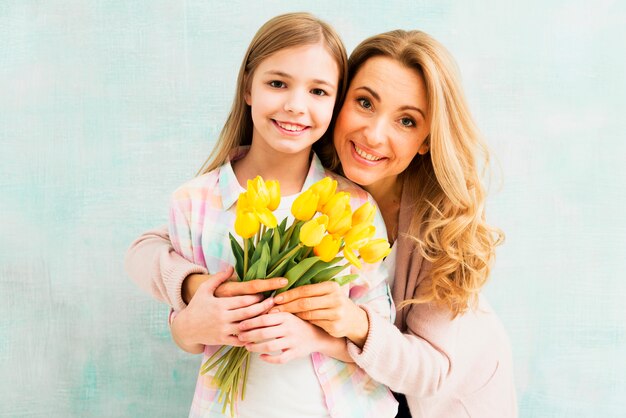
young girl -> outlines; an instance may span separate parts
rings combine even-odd
[[[336,178],[339,189],[350,192],[354,209],[372,198],[345,179],[324,170],[312,147],[326,132],[346,88],[347,59],[343,45],[332,27],[308,14],[298,13],[278,16],[260,28],[248,49],[240,70],[233,107],[219,138],[217,149],[202,169],[203,174],[185,184],[174,193],[170,214],[170,236],[176,253],[214,273],[226,271],[228,276],[234,263],[227,234],[233,230],[237,199],[248,180],[260,175],[266,180],[272,179],[280,182],[283,198],[275,214],[278,220],[288,216],[291,205],[300,191],[326,176]],[[252,354],[244,401],[237,400],[235,411],[239,417],[391,417],[396,413],[396,403],[388,389],[372,380],[349,360],[345,340],[336,338],[292,314],[283,312],[263,316],[271,331],[261,343],[266,352],[278,352],[278,355]],[[391,301],[383,270],[372,270],[345,288],[356,302],[367,307],[390,319]],[[201,345],[188,338],[185,311],[195,309],[212,297],[215,283],[200,287],[187,308],[172,319],[172,336],[179,346],[189,352],[204,352],[203,364],[225,340],[216,338]],[[222,404],[218,401],[219,391],[212,382],[213,374],[198,375],[190,416],[222,416]],[[215,329],[232,322],[254,314],[250,310],[258,306],[212,304]],[[223,331],[231,345],[237,345],[236,326]],[[376,224],[378,236],[386,236],[383,222],[380,218]]]

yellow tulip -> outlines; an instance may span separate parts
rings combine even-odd
[[[267,208],[263,208],[257,209],[255,207],[254,212],[260,222],[267,226],[269,228],[275,228],[277,225],[277,220],[274,214]]]
[[[309,189],[299,195],[294,201],[291,208],[291,212],[296,219],[303,221],[308,221],[313,217],[317,210],[319,196],[310,189]]]
[[[390,245],[388,241],[383,238],[375,239],[370,241],[359,249],[359,253],[362,259],[367,263],[375,263],[381,260],[388,255],[391,251]]]
[[[321,211],[322,207],[326,204],[333,195],[337,187],[337,181],[333,180],[329,177],[325,177],[314,184],[309,188],[319,196],[318,206],[317,210]]]
[[[252,211],[246,210],[237,214],[235,221],[235,232],[240,236],[246,239],[254,236],[258,231],[260,227],[260,223],[256,215]]]
[[[329,233],[343,236],[347,231],[351,229],[352,225],[352,214],[351,209],[349,204],[344,209],[343,213],[339,214],[329,214],[329,223],[327,228]]]
[[[314,247],[314,254],[319,257],[323,261],[328,262],[335,258],[339,251],[341,246],[341,237],[328,234],[323,237],[321,241],[318,245]]]
[[[357,225],[363,223],[372,224],[375,214],[376,209],[370,202],[366,202],[355,211],[352,216],[352,225]]]
[[[278,181],[274,180],[270,180],[265,182],[265,184],[269,192],[270,201],[267,207],[270,211],[274,211],[279,206],[281,197],[280,194],[280,185]]]
[[[350,247],[346,246],[345,246],[343,250],[343,254],[344,256],[348,261],[350,263],[354,266],[360,270],[362,266],[360,261],[354,253],[352,249]]]
[[[328,222],[328,218],[325,214],[313,219],[303,224],[300,230],[300,241],[305,245],[310,247],[314,247],[320,244],[323,238],[326,231],[326,227]]]
[[[242,212],[252,210],[252,208],[250,205],[248,196],[247,192],[242,192],[244,193],[240,193],[236,206],[236,213],[238,214]]]
[[[354,226],[344,235],[344,239],[346,246],[354,250],[358,250],[368,242],[374,236],[375,232],[375,227],[371,225],[365,224],[359,224]]]
[[[257,176],[252,180],[248,180],[247,185],[247,190],[250,204],[256,208],[264,208],[268,206],[270,202],[270,193],[266,185],[261,176]]]
[[[330,216],[338,216],[343,215],[345,210],[346,206],[349,206],[350,198],[350,194],[346,192],[340,192],[333,195],[325,205],[323,206],[322,213],[326,214]]]

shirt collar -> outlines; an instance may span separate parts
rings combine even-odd
[[[239,183],[233,170],[232,163],[244,157],[249,150],[249,146],[242,146],[234,149],[229,155],[228,161],[219,168],[219,188],[224,210],[227,210],[237,202],[240,194],[246,191]],[[311,163],[302,190],[305,190],[318,181],[325,177],[325,170],[320,160],[316,154],[312,153]]]

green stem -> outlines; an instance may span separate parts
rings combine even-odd
[[[299,249],[303,247],[304,246],[300,243],[296,246],[273,265],[269,268],[270,274],[266,275],[269,277],[272,277],[272,274],[277,267],[285,260],[294,255]]]
[[[247,273],[248,267],[248,239],[246,238],[244,238],[244,251],[243,249],[244,255],[244,262],[243,273],[243,277],[239,279],[243,280]]]

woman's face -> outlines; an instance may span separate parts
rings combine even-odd
[[[356,73],[349,87],[344,104],[338,115],[334,131],[334,142],[345,176],[354,182],[365,187],[393,186],[399,174],[405,170],[417,153],[424,154],[428,151],[428,145],[425,141],[430,129],[425,82],[418,72],[403,65],[397,61],[386,57],[374,57],[367,60]]]

